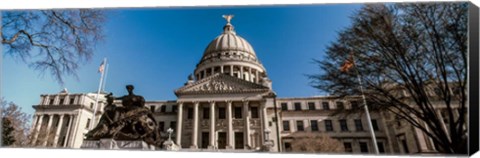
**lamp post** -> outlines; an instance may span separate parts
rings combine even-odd
[[[167,131],[167,132],[169,136],[168,140],[171,141],[171,134],[173,133],[173,129],[171,128],[170,127]]]
[[[269,139],[269,135],[271,131],[269,128],[266,128],[264,132],[265,133],[264,148],[265,151],[270,151],[273,146],[273,141]]]
[[[266,128],[264,132],[265,132],[265,141],[268,141],[269,139],[269,133],[271,132],[269,128]]]

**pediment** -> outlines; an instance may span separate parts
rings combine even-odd
[[[180,88],[175,91],[175,94],[179,95],[180,94],[200,94],[223,93],[239,93],[260,92],[265,92],[269,90],[269,88],[262,85],[251,82],[246,81],[238,78],[223,74],[219,73],[208,77],[185,86]]]

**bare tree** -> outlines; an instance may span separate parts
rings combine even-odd
[[[2,19],[1,42],[5,49],[5,53],[19,59],[29,65],[30,67],[43,73],[47,71],[61,84],[63,84],[63,78],[62,76],[66,74],[76,76],[76,71],[80,63],[90,60],[96,45],[103,37],[102,29],[105,17],[104,12],[100,10],[76,9],[74,10],[54,10],[22,11],[6,11],[2,12]]]
[[[400,4],[386,5],[378,4],[366,5],[352,16],[352,25],[339,33],[339,37],[329,45],[326,51],[326,58],[316,61],[324,73],[309,76],[314,87],[331,93],[339,97],[361,95],[357,76],[361,77],[368,102],[368,106],[373,110],[384,110],[394,114],[422,131],[433,140],[436,149],[440,152],[462,154],[467,153],[467,128],[466,124],[467,100],[467,19],[468,3],[434,3]],[[348,71],[340,71],[340,67],[346,61],[354,64],[352,68],[346,67]],[[443,122],[447,122],[446,127]]]
[[[26,145],[26,142],[29,129],[29,124],[28,120],[30,120],[31,116],[23,112],[22,111],[21,107],[12,102],[9,103],[1,98],[0,103],[1,101],[0,106],[1,116],[7,120],[9,121],[13,128],[12,134],[14,141],[11,145],[10,143],[9,146],[14,147],[21,147]]]
[[[294,152],[299,152],[318,153],[339,153],[344,151],[344,148],[341,142],[337,140],[332,138],[325,134],[314,134],[310,133],[303,136],[297,137],[294,138],[294,140],[291,145],[293,153]]]

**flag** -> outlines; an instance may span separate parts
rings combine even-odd
[[[354,66],[353,59],[353,55],[351,54],[349,58],[349,60],[348,58],[340,68],[340,71],[345,72],[347,71]]]
[[[99,73],[103,73],[105,68],[105,60],[104,60],[99,67],[98,71]]]

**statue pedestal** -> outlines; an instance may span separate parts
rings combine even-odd
[[[168,140],[164,142],[163,145],[164,149],[166,149],[168,151],[177,151],[181,148],[179,146],[175,144],[172,140]]]
[[[140,141],[124,140],[103,139],[99,139],[101,140],[84,140],[80,148],[83,149],[123,149],[144,150],[155,150],[155,146],[147,144],[146,142],[139,140]]]

